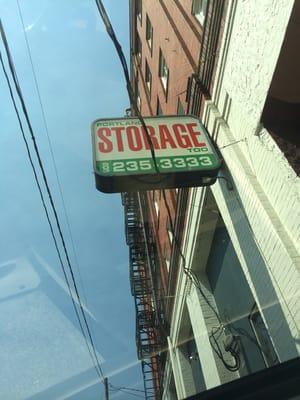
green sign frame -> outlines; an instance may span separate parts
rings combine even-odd
[[[208,186],[215,182],[221,166],[221,161],[206,130],[198,118],[190,115],[178,116],[170,116],[144,117],[147,130],[146,134],[138,118],[120,118],[98,119],[92,123],[93,162],[97,190],[107,193],[128,192],[132,191],[201,186]],[[157,166],[160,173],[156,171],[149,144],[149,135],[152,142]]]

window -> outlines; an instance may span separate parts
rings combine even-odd
[[[156,197],[155,190],[152,190],[152,199],[154,202]]]
[[[178,100],[177,111],[177,115],[185,115],[185,111],[181,102],[179,98]]]
[[[137,106],[140,111],[141,106],[141,102],[139,88],[139,75],[137,72],[135,79],[134,85],[134,89],[136,100]]]
[[[262,353],[262,355],[267,366],[271,366],[275,365],[279,363],[278,357],[276,353],[272,342],[266,326],[263,320],[256,303],[253,308],[249,317],[250,323],[255,334],[258,343]]]
[[[159,215],[159,207],[158,202],[156,199],[154,202],[157,218]]]
[[[156,115],[163,115],[163,113],[159,99],[160,98],[157,98],[157,102]]]
[[[141,60],[142,50],[142,45],[141,40],[138,34],[136,34],[136,55],[139,62]]]
[[[170,259],[166,258],[165,259],[166,266],[167,268],[168,273],[169,272],[170,266]]]
[[[192,9],[192,13],[203,26],[207,10],[208,0],[194,0],[193,3]]]
[[[140,111],[141,108],[141,100],[139,90],[138,88],[137,93],[136,100],[137,106]]]
[[[152,193],[152,199],[154,203],[156,214],[158,219],[159,215],[159,205],[158,200],[159,202],[160,198],[158,198],[158,194],[156,190],[153,190]]]
[[[164,244],[163,254],[164,260],[166,264],[167,270],[169,273],[170,263],[170,258],[171,254],[170,253],[170,249],[167,243]]]
[[[149,46],[150,50],[152,50],[153,38],[153,28],[149,18],[147,14],[146,19],[146,40]]]
[[[172,229],[168,229],[168,233],[169,239],[172,244],[173,241],[173,234],[171,230]]]
[[[168,217],[166,225],[168,235],[170,242],[171,246],[172,245],[173,239],[173,234],[170,221]]]
[[[169,76],[169,70],[167,66],[166,61],[163,55],[161,50],[160,49],[159,60],[159,76],[161,80],[165,92],[167,92]]]
[[[145,67],[145,79],[147,88],[149,92],[150,95],[151,93],[152,77],[152,75],[148,64],[146,60]]]
[[[136,3],[136,13],[137,17],[141,20],[139,21],[142,21],[142,0],[137,0]]]

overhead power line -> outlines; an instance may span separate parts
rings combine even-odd
[[[20,18],[22,25],[25,40],[30,62],[36,89],[41,110],[42,116],[43,121],[48,142],[51,156],[53,163],[55,173],[62,202],[64,214],[65,214],[66,222],[70,237],[73,251],[78,273],[78,275],[81,285],[85,302],[87,305],[87,300],[84,289],[82,278],[80,272],[79,264],[76,251],[73,237],[71,228],[65,203],[62,189],[59,177],[51,141],[50,136],[46,115],[43,104],[40,91],[36,72],[33,60],[26,30],[24,20],[21,9],[19,0],[17,0],[17,4]]]
[[[58,244],[50,217],[42,190],[33,161],[28,143],[25,134],[23,126],[16,104],[13,94],[9,79],[5,67],[1,51],[0,52],[0,58],[1,64],[9,89],[10,94],[17,117],[20,129],[22,133],[22,137],[24,141],[27,153],[34,177],[45,213],[46,217],[54,243],[55,247],[65,279],[67,283],[69,294],[71,298],[73,305],[83,336],[86,337],[78,312],[72,293],[62,259]],[[90,349],[88,345],[89,353]],[[92,356],[92,353],[89,354]]]
[[[156,172],[160,174],[156,161],[154,148],[146,127],[144,119],[139,110],[134,95],[128,71],[126,60],[119,42],[116,37],[115,33],[107,15],[105,9],[101,0],[95,0],[100,14],[109,36],[113,42],[122,65],[124,75],[130,102],[144,129],[150,146],[152,158],[155,166]],[[197,288],[205,301],[217,318],[219,324],[218,331],[224,327],[217,311],[211,303],[203,291],[195,274],[187,266],[186,260],[176,236],[172,220],[171,212],[169,207],[164,189],[162,189],[164,203],[167,211],[170,222],[171,232],[173,236],[175,246],[178,250],[183,264],[183,270],[189,279]],[[235,365],[228,364],[225,360],[221,350],[214,336],[217,332],[212,331],[210,337],[211,345],[216,354],[221,360],[226,368],[232,372],[238,370],[240,365],[240,359],[237,353],[231,353],[234,358]],[[213,344],[212,339],[216,345],[216,348]]]
[[[145,395],[145,390],[133,388],[128,387],[124,386],[118,386],[111,384],[109,384],[109,386],[111,389],[116,391],[120,390],[124,390],[140,393],[144,393]]]
[[[142,126],[146,136],[150,149],[152,160],[154,164],[155,170],[157,174],[160,174],[159,168],[156,161],[155,152],[153,144],[144,120],[137,105],[131,83],[128,69],[126,59],[123,52],[121,45],[117,38],[104,6],[102,0],[95,0],[95,2],[99,12],[108,34],[112,41],[114,45],[121,63],[126,83],[126,86],[130,102],[131,105]]]
[[[55,236],[53,227],[39,181],[28,143],[25,134],[23,126],[14,96],[12,88],[5,66],[1,50],[0,55],[1,65],[5,76],[9,91],[17,117],[22,135],[22,138],[25,144],[31,167],[33,171],[35,179],[49,226],[51,233],[60,262],[61,267],[67,284],[72,302],[79,324],[96,371],[103,384],[104,376],[96,351],[88,323],[77,286],[70,259],[56,209],[47,178],[36,140],[21,90],[11,54],[9,48],[1,18],[0,20],[0,31],[4,46],[10,71],[14,84],[28,128],[33,144],[34,149],[43,180],[49,199],[52,211],[54,215],[56,224],[64,251],[72,281],[78,301],[80,309],[88,335],[92,349],[91,351],[85,331],[75,303],[69,281],[58,246],[57,240]]]
[[[137,394],[135,393],[122,388],[110,388],[110,391],[117,393],[115,392],[121,392],[126,393],[126,394],[131,396],[145,399],[145,397],[139,394]]]

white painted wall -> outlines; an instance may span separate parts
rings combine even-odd
[[[299,339],[300,319],[300,241],[300,181],[280,150],[267,131],[260,126],[260,118],[283,40],[294,1],[290,0],[240,0],[231,3],[236,5],[231,36],[224,36],[222,49],[224,53],[220,60],[218,76],[219,80],[212,101],[207,103],[205,117],[210,133],[217,137],[217,142],[234,181],[235,191],[230,193],[222,182],[213,186],[213,191],[252,291],[262,311],[266,323],[269,328],[282,361],[297,355],[300,351]],[[287,330],[277,314],[279,308],[271,305],[278,302],[288,325],[290,339],[294,342],[292,347],[287,345]],[[270,281],[269,287],[264,280]],[[240,140],[241,142],[227,146]],[[231,26],[227,20],[227,27]]]

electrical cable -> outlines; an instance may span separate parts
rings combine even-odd
[[[151,154],[152,159],[156,173],[160,175],[160,171],[156,160],[154,147],[150,136],[144,120],[140,112],[135,99],[134,94],[131,83],[128,69],[126,59],[123,52],[122,48],[115,34],[114,30],[104,7],[102,0],[95,0],[95,2],[99,12],[108,34],[112,41],[114,45],[121,63],[126,83],[126,87],[131,105],[142,126],[145,133],[150,148]]]
[[[20,117],[13,94],[11,86],[9,80],[8,75],[5,68],[1,51],[0,52],[0,59],[2,67],[8,86],[10,94],[17,117],[19,125],[25,145],[30,164],[34,175],[34,177],[38,190],[45,213],[46,217],[54,243],[55,247],[60,263],[63,273],[65,279],[67,283],[69,294],[73,304],[74,310],[80,326],[83,335],[87,340],[78,312],[72,293],[62,259],[62,258],[54,231],[44,197],[33,161],[22,123]],[[88,347],[91,357],[92,357],[89,346]]]
[[[35,85],[41,110],[42,116],[43,121],[48,142],[50,150],[51,156],[53,162],[54,170],[62,202],[63,209],[70,238],[73,252],[80,282],[86,306],[88,307],[87,297],[85,293],[82,277],[80,271],[79,263],[76,250],[73,236],[68,215],[61,185],[59,177],[56,163],[52,146],[46,115],[43,104],[41,96],[37,77],[34,65],[30,47],[28,39],[26,32],[24,19],[22,13],[19,0],[16,0],[18,8],[20,18],[22,25],[25,40],[30,62],[34,80]]]
[[[94,358],[92,357],[93,362],[99,378],[104,380],[104,375],[95,348],[89,327],[81,301],[69,256],[64,238],[56,209],[48,182],[46,174],[36,141],[32,126],[29,117],[19,83],[13,61],[11,56],[2,21],[0,19],[0,31],[7,57],[9,67],[21,105],[22,110],[32,139],[35,152],[37,157],[38,163],[46,189],[50,201],[51,209],[52,209],[59,234],[63,247],[67,263],[82,315],[91,345]],[[29,148],[21,121],[18,109],[17,108],[12,89],[5,67],[2,55],[0,51],[1,63],[9,89],[11,98],[18,118],[23,140],[25,139],[25,145],[27,150],[27,154],[31,154]],[[88,343],[75,303],[67,276],[61,257],[60,257],[62,269],[69,289],[73,304],[75,307],[80,326],[87,345]],[[31,166],[34,170],[35,180],[37,182],[37,176],[34,164],[30,155],[30,160]],[[46,214],[48,222],[49,224],[50,220],[48,212]],[[52,224],[50,223],[50,229],[54,236]],[[37,185],[40,191],[40,196],[42,192],[40,184]],[[43,202],[44,210],[47,204]],[[94,364],[96,359],[97,366]],[[58,250],[58,246],[56,246],[56,250]],[[89,352],[91,348],[88,346]]]
[[[145,390],[132,388],[126,387],[121,386],[123,387],[121,387],[114,385],[110,383],[109,385],[112,389],[117,390],[124,389],[130,391],[139,392],[141,393],[145,393]]]
[[[150,148],[152,158],[157,174],[161,174],[158,167],[155,156],[155,152],[152,141],[143,118],[136,103],[130,80],[129,74],[125,57],[123,53],[121,45],[117,39],[114,31],[101,0],[95,0],[99,12],[109,36],[112,40],[117,51],[123,70],[126,82],[126,85],[131,105],[134,111],[141,123],[147,138]],[[167,201],[164,188],[163,191],[163,197],[165,206],[167,210],[175,245],[176,246],[183,261],[183,271],[194,284],[200,292],[202,296],[215,315],[220,325],[220,329],[224,327],[224,325],[221,321],[219,315],[203,291],[196,276],[193,271],[189,270],[186,266],[186,260],[178,242],[174,229],[170,208]],[[216,353],[222,360],[227,369],[236,371],[239,367],[236,367],[241,363],[237,353],[233,351],[233,355],[236,360],[236,366],[234,366],[224,363],[223,355],[211,344]],[[230,146],[245,140],[244,138],[233,142],[219,148],[223,149]],[[222,177],[218,177],[219,179],[223,179],[229,182],[228,178]],[[209,338],[214,338],[215,341],[214,333],[212,332]],[[243,335],[244,333],[239,332],[236,330],[239,334]],[[260,347],[253,339],[253,341],[256,345]],[[135,178],[136,179],[142,181],[141,179]],[[231,188],[232,191],[232,185],[230,182]]]
[[[88,306],[87,302],[87,298],[85,294],[84,288],[79,266],[78,258],[76,253],[74,241],[69,220],[63,195],[61,184],[59,179],[57,167],[52,146],[45,112],[41,96],[37,77],[34,65],[30,47],[21,8],[20,5],[19,0],[16,0],[18,8],[20,18],[22,25],[25,40],[30,62],[34,80],[42,115],[42,117],[48,142],[50,150],[51,157],[53,162],[54,169],[62,203],[70,238],[73,252],[80,282],[82,289],[86,305]]]
[[[155,153],[152,141],[143,118],[137,106],[131,84],[129,74],[125,57],[120,44],[116,37],[115,33],[109,19],[101,0],[95,0],[99,12],[108,34],[113,42],[122,65],[124,76],[125,77],[127,90],[130,102],[136,115],[141,123],[146,135],[150,148],[152,158],[157,174],[161,174],[156,162]],[[220,329],[223,325],[219,315],[203,291],[194,273],[186,267],[186,260],[178,242],[175,234],[170,208],[167,201],[164,189],[162,189],[164,202],[169,218],[175,246],[176,246],[183,261],[183,271],[194,284],[200,292],[202,296],[215,315],[220,325]],[[238,354],[230,351],[235,359],[235,365],[231,366],[225,361],[221,351],[217,350],[212,344],[212,347],[227,369],[233,372],[238,370],[240,365],[240,360]],[[216,341],[214,335],[210,335]],[[218,343],[217,345],[220,350]]]
[[[268,355],[261,345],[260,345],[255,337],[251,336],[252,335],[243,328],[239,328],[235,327],[233,323],[232,323],[226,319],[226,326],[232,335],[234,333],[231,331],[234,331],[241,336],[243,336],[256,346],[259,351],[266,356],[268,356]],[[279,359],[275,358],[272,360],[274,364],[278,362],[278,360]]]
[[[224,326],[218,313],[214,306],[211,303],[203,291],[199,282],[199,281],[194,272],[187,268],[186,258],[185,257],[178,242],[177,236],[176,236],[171,214],[170,208],[166,197],[165,190],[162,190],[163,197],[165,208],[166,208],[170,224],[171,232],[173,236],[174,244],[178,251],[181,258],[183,262],[183,271],[196,287],[207,304],[213,312],[217,319],[219,324],[218,330],[224,330]],[[213,328],[209,336],[209,340],[212,348],[218,357],[222,362],[225,368],[231,372],[236,372],[240,367],[240,358],[238,354],[232,350],[229,350],[235,361],[235,364],[233,365],[228,364],[225,360],[219,345],[214,335],[218,332],[213,332]],[[213,339],[217,347],[215,347],[211,339]]]
[[[243,138],[238,140],[237,140],[227,144],[221,147],[219,147],[219,150],[224,149],[238,143],[243,142],[247,140],[247,138]]]
[[[125,390],[129,393],[132,392],[137,393],[141,393],[146,394],[145,390],[143,390],[132,388],[127,387],[123,386],[116,386],[110,383],[109,386],[111,390],[116,391],[120,391]]]
[[[160,175],[160,172],[156,162],[155,155],[154,147],[143,118],[137,106],[131,84],[129,74],[125,57],[123,53],[121,45],[117,39],[114,31],[101,0],[95,0],[97,7],[106,29],[108,34],[113,42],[119,57],[123,70],[124,75],[126,82],[127,91],[129,96],[130,103],[133,108],[135,113],[138,117],[146,134],[147,139],[150,147],[151,153],[155,168],[156,172]],[[176,246],[183,261],[183,270],[190,280],[194,283],[208,305],[212,310],[216,316],[221,327],[222,324],[219,316],[217,312],[206,296],[196,278],[195,274],[186,267],[186,260],[184,255],[179,245],[176,237],[172,220],[170,208],[167,201],[164,189],[162,189],[165,206],[167,210],[175,245]],[[236,366],[231,366],[227,364],[228,369],[233,368]],[[226,366],[225,360],[223,360],[224,365]],[[216,354],[220,357],[220,352]],[[214,351],[216,349],[213,347]]]
[[[134,397],[142,398],[144,399],[145,397],[138,394],[133,393],[129,391],[119,388],[120,389],[110,389],[111,391],[116,392],[122,392],[128,395],[130,395]]]
[[[209,336],[209,340],[212,348],[225,367],[225,368],[231,372],[235,372],[239,370],[240,366],[240,358],[237,352],[233,349],[232,348],[228,350],[234,359],[235,364],[233,365],[229,364],[225,359],[219,344],[215,336],[216,333],[220,330],[222,330],[220,326],[216,328],[212,328],[211,332]],[[233,338],[236,342],[237,339]],[[213,345],[212,338],[214,342],[214,344]],[[214,329],[216,329],[215,333]]]

